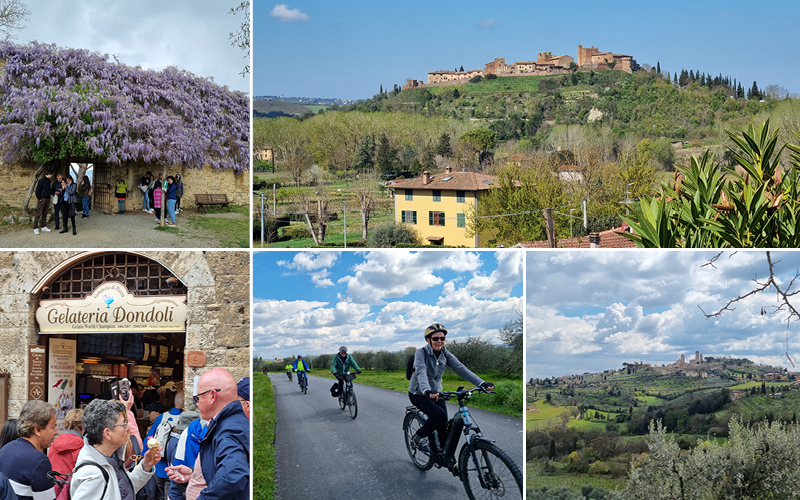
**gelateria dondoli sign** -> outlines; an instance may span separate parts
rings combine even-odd
[[[186,295],[159,295],[133,296],[121,282],[108,282],[100,285],[83,299],[51,299],[41,300],[35,315],[41,334],[72,333],[93,333],[166,332],[185,332],[187,313]]]

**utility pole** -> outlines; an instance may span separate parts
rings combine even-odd
[[[261,227],[261,248],[263,248],[264,242],[264,199],[265,197],[263,191],[260,193],[261,207],[260,213]]]
[[[346,205],[345,203],[343,212],[344,224],[344,247],[346,250],[347,246],[347,236],[346,232],[347,226],[346,216],[347,210]]]

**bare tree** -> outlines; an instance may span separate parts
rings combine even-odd
[[[8,38],[15,38],[16,32],[26,28],[22,23],[29,20],[31,12],[27,7],[25,3],[20,0],[0,0],[0,34]]]
[[[377,187],[379,176],[377,172],[373,172],[360,175],[353,185],[353,189],[359,204],[362,220],[362,239],[366,240],[368,235],[368,226],[371,215],[375,208],[375,204],[377,192]]]
[[[235,15],[239,12],[244,12],[244,18],[238,30],[229,34],[229,38],[231,45],[245,51],[245,57],[248,62],[240,73],[243,77],[250,73],[250,66],[249,62],[250,54],[250,0],[244,0],[237,6],[230,9],[229,14]]]
[[[784,316],[783,321],[787,322],[786,345],[786,357],[794,367],[793,361],[789,355],[788,338],[789,324],[792,320],[796,321],[800,320],[800,314],[791,301],[800,291],[795,288],[795,283],[800,275],[800,270],[796,271],[794,276],[789,281],[782,285],[775,277],[775,266],[779,261],[773,261],[771,252],[767,251],[766,256],[769,272],[768,278],[760,280],[757,276],[753,279],[754,285],[753,289],[728,301],[725,305],[714,312],[708,314],[698,305],[706,319],[719,316],[726,311],[735,311],[735,305],[754,295],[772,290],[776,295],[773,303],[767,306],[761,306],[761,315],[769,314],[773,315],[780,314]],[[707,266],[716,268],[716,264],[724,252],[720,252],[702,267]]]
[[[330,195],[322,185],[315,193],[308,190],[299,190],[297,194],[297,204],[301,213],[303,214],[316,246],[321,245],[324,241],[327,229],[329,217],[328,208],[330,201]]]

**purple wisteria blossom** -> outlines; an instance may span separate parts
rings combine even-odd
[[[245,171],[249,164],[249,96],[215,84],[211,80],[174,67],[156,71],[127,66],[106,55],[81,49],[66,49],[34,42],[24,46],[0,41],[0,154],[4,163],[34,162],[41,164],[54,160],[115,163],[138,162],[193,168],[209,167]]]

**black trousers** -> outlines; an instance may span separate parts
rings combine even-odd
[[[448,418],[447,413],[446,404],[443,399],[432,400],[427,395],[418,395],[409,393],[409,398],[412,404],[424,413],[427,417],[426,421],[417,433],[421,437],[427,437],[434,431],[438,431],[439,446],[443,447],[447,436],[445,431]]]
[[[65,209],[65,205],[62,201],[53,205],[54,211],[54,219],[56,226],[55,228],[58,229],[60,224],[59,225],[60,221],[61,214],[64,210]]]

